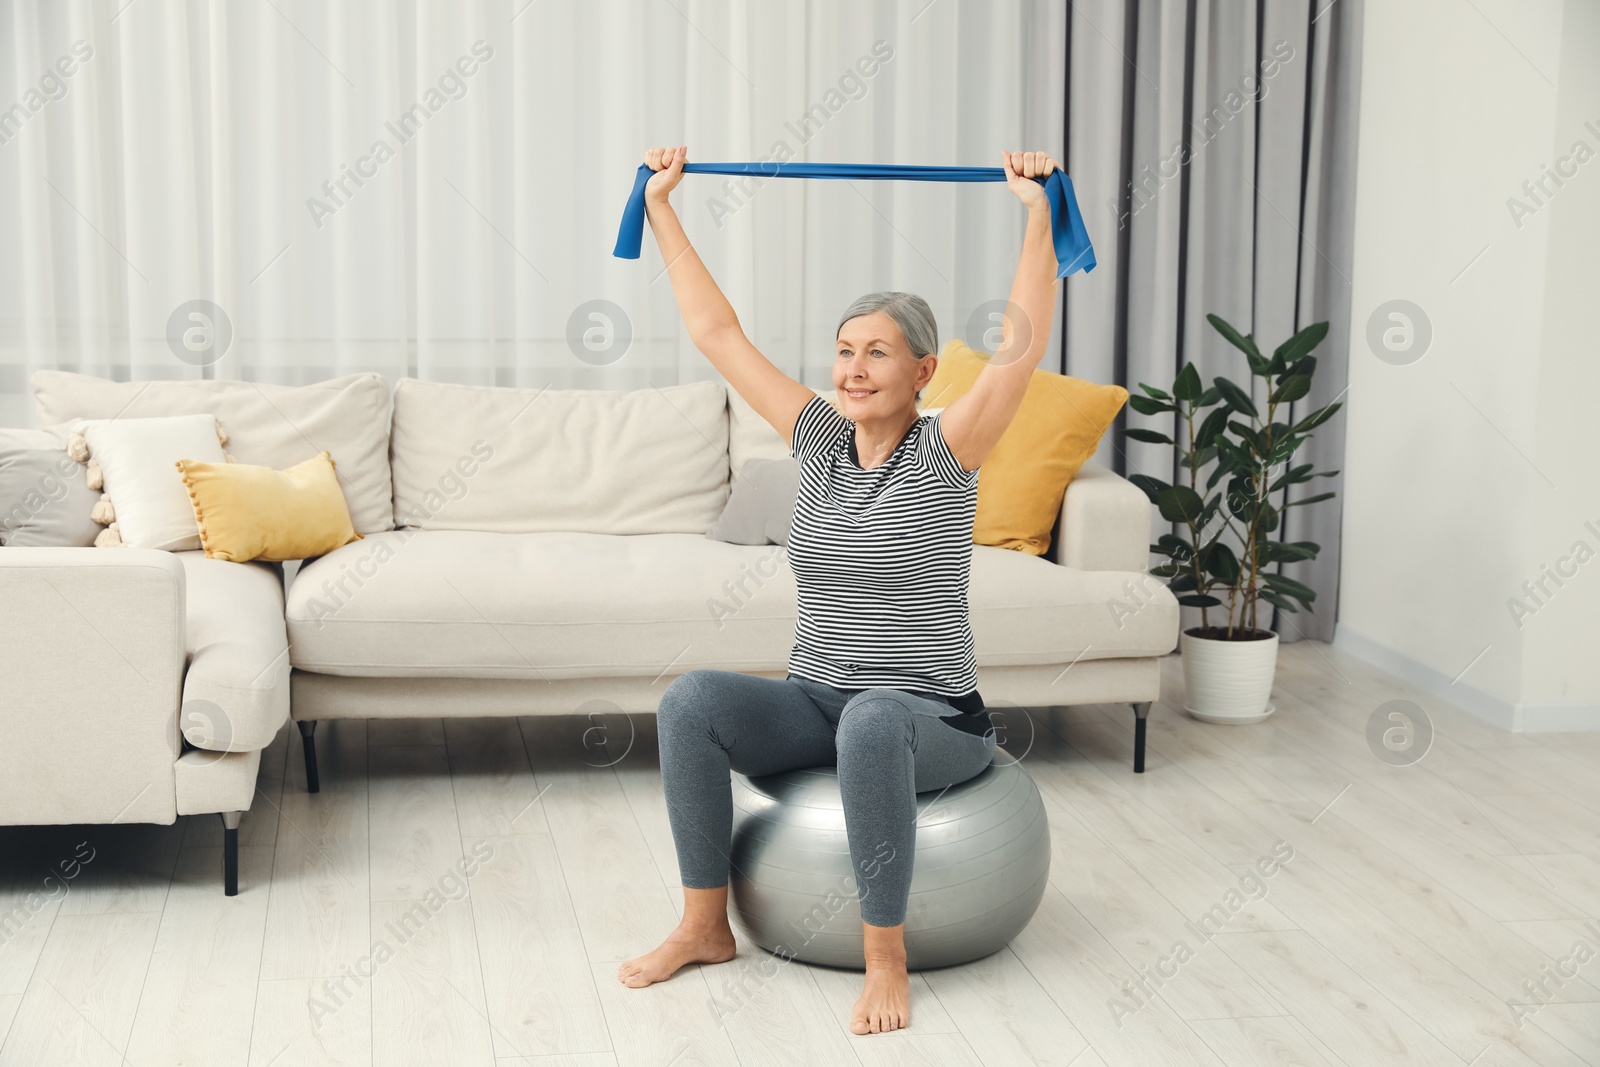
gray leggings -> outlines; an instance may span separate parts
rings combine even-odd
[[[849,846],[857,883],[863,920],[877,927],[903,923],[910,892],[917,814],[916,794],[965,781],[988,767],[996,749],[995,731],[975,735],[938,720],[961,713],[939,694],[882,688],[847,690],[790,675],[781,680],[701,668],[677,677],[662,696],[657,715],[661,771],[683,887],[716,888],[728,883],[732,829],[731,770],[754,776],[807,767],[837,765]],[[884,857],[905,857],[909,862],[887,862]]]

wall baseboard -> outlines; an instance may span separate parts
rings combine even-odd
[[[1514,703],[1462,682],[1452,683],[1450,676],[1341,624],[1336,624],[1333,645],[1424,690],[1438,699],[1492,725],[1508,731],[1526,733],[1600,731],[1600,704],[1550,704]]]

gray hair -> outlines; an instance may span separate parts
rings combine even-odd
[[[917,295],[898,291],[879,291],[859,297],[843,313],[836,328],[836,340],[844,324],[853,318],[877,312],[885,313],[896,324],[916,359],[920,360],[938,350],[938,328],[931,309],[924,299]],[[916,399],[923,398],[919,389]]]

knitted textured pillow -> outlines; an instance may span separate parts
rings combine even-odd
[[[89,547],[101,529],[90,517],[100,495],[86,486],[82,467],[63,452],[70,427],[59,425],[36,429],[0,428],[0,545],[11,547]]]

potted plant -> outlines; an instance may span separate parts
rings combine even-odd
[[[1279,635],[1258,625],[1257,606],[1261,599],[1283,610],[1297,612],[1296,602],[1310,611],[1315,592],[1303,584],[1269,569],[1277,563],[1317,558],[1318,543],[1274,541],[1284,510],[1334,497],[1331,491],[1275,505],[1271,498],[1287,486],[1339,473],[1310,471],[1312,464],[1290,465],[1296,449],[1342,405],[1332,403],[1291,424],[1276,420],[1278,408],[1308,395],[1317,362],[1311,351],[1327,334],[1327,322],[1313,323],[1281,344],[1267,359],[1253,340],[1216,315],[1206,315],[1211,325],[1246,356],[1252,376],[1265,379],[1266,408],[1264,416],[1248,390],[1220,375],[1206,388],[1192,362],[1181,369],[1169,392],[1139,383],[1146,396],[1131,395],[1130,406],[1143,415],[1177,414],[1188,437],[1182,444],[1154,430],[1128,429],[1134,440],[1175,445],[1188,472],[1188,485],[1171,485],[1145,474],[1130,476],[1169,521],[1186,527],[1187,536],[1164,532],[1150,550],[1169,558],[1149,573],[1165,579],[1181,605],[1201,608],[1201,624],[1179,635],[1186,691],[1185,711],[1206,722],[1243,723],[1261,721],[1275,710],[1269,703]],[[1226,607],[1226,618],[1213,621],[1210,611]],[[1214,461],[1202,491],[1201,470]],[[1220,482],[1225,489],[1206,498]]]

